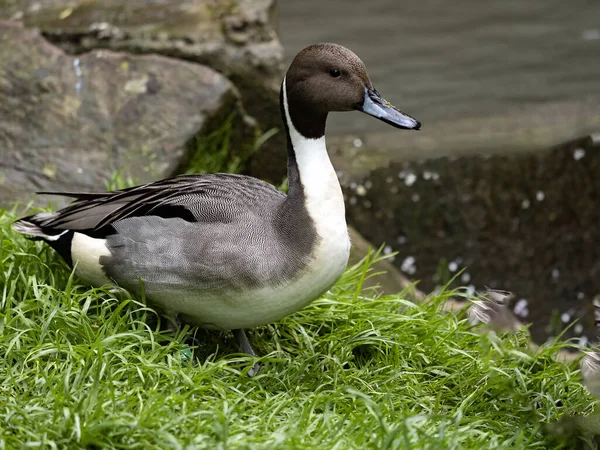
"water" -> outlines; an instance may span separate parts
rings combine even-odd
[[[303,46],[317,42],[335,42],[353,49],[364,61],[376,88],[390,101],[424,123],[423,132],[436,121],[471,116],[491,115],[537,103],[583,99],[590,96],[600,96],[600,2],[596,0],[507,0],[499,2],[428,0],[421,1],[373,0],[367,3],[342,0],[279,1],[280,17],[280,38],[286,50],[288,63]],[[386,126],[359,114],[337,114],[329,121],[328,130],[337,133],[385,130]]]

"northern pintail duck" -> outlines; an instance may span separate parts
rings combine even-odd
[[[44,240],[71,266],[76,265],[76,275],[93,285],[114,284],[125,288],[134,295],[140,295],[140,279],[148,303],[179,320],[206,328],[233,330],[241,350],[254,355],[243,330],[276,321],[304,307],[328,290],[346,269],[350,248],[342,191],[326,149],[324,133],[328,112],[359,110],[398,128],[419,130],[419,122],[386,102],[373,87],[363,62],[349,50],[337,44],[317,44],[305,48],[293,60],[282,83],[280,94],[281,112],[287,136],[288,166],[288,195],[268,183],[249,176],[230,174],[185,175],[108,193],[43,193],[69,196],[75,199],[70,205],[55,212],[36,213],[12,224],[15,231]]]

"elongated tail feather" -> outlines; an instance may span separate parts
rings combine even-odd
[[[69,266],[72,266],[71,245],[74,232],[70,230],[66,230],[47,228],[43,227],[42,222],[53,219],[56,213],[38,213],[15,221],[12,225],[12,229],[17,232],[28,236],[29,239],[36,240],[43,240],[55,250],[66,261]]]

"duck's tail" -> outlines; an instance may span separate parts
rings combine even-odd
[[[17,232],[25,235],[34,236],[34,239],[42,239],[48,241],[56,241],[69,230],[56,229],[51,227],[45,227],[43,224],[53,219],[57,216],[57,213],[47,212],[42,212],[19,219],[12,224],[12,229]]]
[[[42,240],[55,250],[66,261],[69,266],[72,266],[71,248],[71,244],[74,233],[72,230],[66,230],[43,225],[48,221],[52,220],[56,217],[57,213],[47,212],[42,212],[19,219],[12,224],[12,229],[16,232],[26,235],[29,240]]]

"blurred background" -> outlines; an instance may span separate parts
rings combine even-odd
[[[538,344],[563,332],[581,345],[596,341],[592,302],[600,292],[600,3],[594,0],[488,1],[460,0],[455,2],[378,0],[368,2],[243,0],[236,1],[170,0],[0,0],[0,205],[8,207],[16,201],[29,202],[35,190],[98,190],[116,169],[140,183],[189,170],[206,136],[227,136],[228,167],[280,184],[285,174],[285,154],[277,94],[285,69],[299,50],[314,42],[335,42],[348,47],[363,58],[375,86],[385,98],[423,123],[420,133],[396,131],[361,114],[333,114],[328,123],[328,144],[346,196],[349,223],[356,232],[354,243],[384,245],[384,253],[397,252],[382,283],[388,292],[400,289],[409,280],[419,280],[419,288],[428,293],[450,283],[471,292],[489,287],[515,292],[511,307],[522,323],[532,323],[532,336]]]
[[[415,114],[426,124],[465,117],[497,115],[521,109],[525,106],[586,99],[599,92],[600,18],[600,3],[588,0],[577,0],[567,3],[560,0],[484,2],[465,0],[451,3],[433,0],[415,1],[373,0],[367,7],[360,2],[307,0],[303,2],[280,2],[280,38],[286,53],[286,64],[309,42],[336,42],[348,47],[362,58],[377,89],[397,106]],[[330,120],[329,129],[335,133],[374,131],[390,131],[384,124],[376,124],[361,115],[338,115]],[[551,115],[547,121],[557,119]]]

